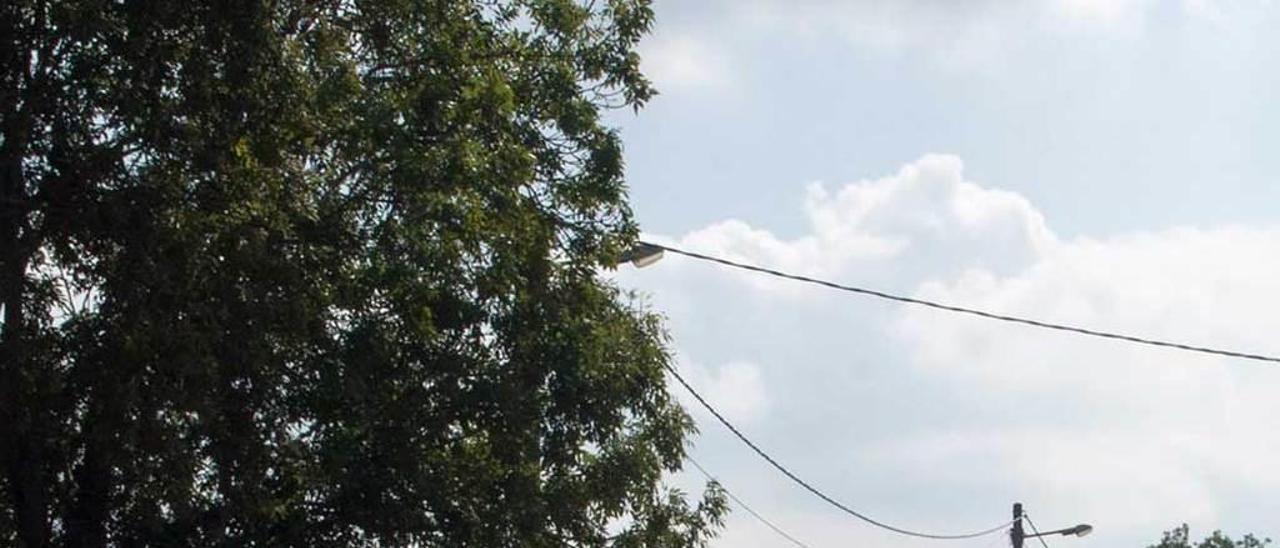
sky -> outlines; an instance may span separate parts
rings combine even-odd
[[[624,139],[632,204],[648,240],[830,280],[1037,319],[1266,354],[1280,354],[1280,252],[1280,108],[1273,104],[1280,81],[1280,4],[1261,0],[842,0],[657,0],[655,32],[642,44],[642,65],[662,93],[645,109],[611,114]],[[653,267],[618,269],[615,279],[666,318],[678,366],[688,380],[755,441],[803,478],[858,511],[898,526],[941,533],[983,529],[1008,519],[1011,502],[1021,501],[1041,529],[1092,523],[1093,536],[1049,539],[1052,546],[1146,546],[1183,521],[1197,538],[1215,530],[1279,537],[1280,367],[1052,332],[888,303],[668,255]],[[689,453],[738,497],[809,546],[1004,546],[1003,536],[948,542],[904,538],[844,516],[770,469],[673,384],[700,426]],[[784,547],[789,543],[739,509],[730,516],[716,547]],[[693,473],[671,477],[673,484],[697,493],[701,484]]]

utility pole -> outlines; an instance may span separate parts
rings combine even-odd
[[[1023,544],[1025,536],[1022,526],[1023,509],[1021,503],[1014,503],[1012,508],[1013,520],[1012,527],[1010,533],[1013,548],[1023,548]]]

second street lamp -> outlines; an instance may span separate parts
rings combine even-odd
[[[1073,527],[1043,532],[1038,532],[1030,534],[1026,534],[1022,527],[1022,522],[1024,518],[1022,503],[1014,503],[1013,508],[1013,524],[1010,533],[1013,548],[1023,548],[1023,542],[1027,538],[1041,537],[1055,535],[1061,535],[1065,536],[1072,535],[1082,537],[1092,532],[1093,528],[1090,524],[1080,524]]]

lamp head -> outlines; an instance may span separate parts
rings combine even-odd
[[[641,242],[631,249],[627,251],[619,258],[619,262],[630,262],[638,268],[642,268],[653,264],[660,260],[663,256],[664,251],[661,247],[646,243]]]
[[[1092,532],[1093,528],[1090,524],[1080,524],[1076,526],[1067,530],[1063,535],[1073,534],[1079,537],[1085,536]]]

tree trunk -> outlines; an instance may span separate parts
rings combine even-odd
[[[13,93],[4,106],[4,142],[0,150],[0,302],[4,306],[3,325],[0,337],[0,444],[8,487],[8,495],[12,503],[20,542],[27,547],[44,547],[50,543],[50,528],[44,478],[42,441],[33,430],[33,409],[38,409],[30,399],[36,376],[26,344],[30,336],[26,312],[26,273],[33,248],[27,240],[33,236],[28,232],[27,191],[22,168],[27,142],[29,112],[21,112]]]
[[[3,459],[20,540],[25,546],[42,547],[48,544],[50,531],[43,477],[44,472],[42,442],[33,431],[31,396],[34,377],[26,340],[29,336],[25,313],[25,273],[29,260],[19,239],[19,227],[23,216],[13,214],[17,208],[13,203],[21,191],[20,180],[14,182],[17,160],[10,156],[5,159],[3,188],[0,197],[6,204],[0,228],[0,284],[4,309],[3,331],[0,335],[0,395],[0,440],[4,440]]]

